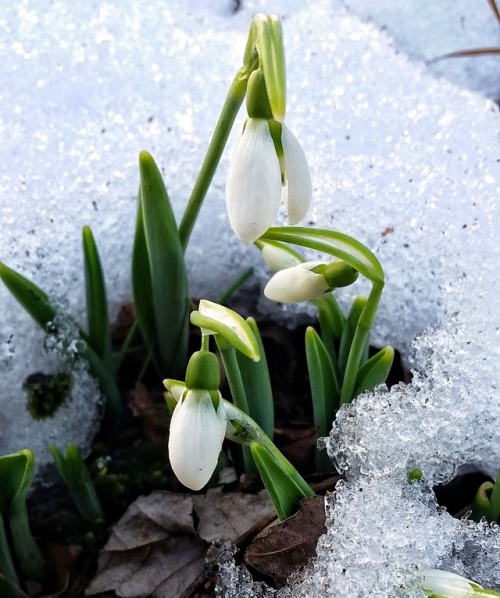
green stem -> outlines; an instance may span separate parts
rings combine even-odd
[[[190,236],[202,204],[219,162],[234,122],[245,96],[249,76],[256,66],[255,60],[250,67],[244,67],[238,71],[229,90],[215,129],[207,152],[182,218],[179,228],[179,235],[183,249],[186,250]]]
[[[129,351],[132,341],[139,327],[139,323],[137,317],[133,322],[118,353],[114,356],[113,370],[115,374],[119,371],[124,358]]]
[[[349,403],[352,399],[355,389],[356,378],[365,345],[367,339],[376,314],[383,288],[383,283],[374,282],[365,306],[359,318],[358,322],[350,350],[345,370],[343,386],[341,391],[340,404]]]
[[[217,299],[216,302],[222,305],[226,305],[229,300],[234,294],[253,274],[253,268],[249,267],[222,292]]]
[[[249,446],[255,442],[261,444],[273,457],[279,466],[301,490],[305,496],[314,496],[314,492],[292,464],[286,458],[269,438],[255,421],[246,413],[238,408],[233,404],[224,400],[227,421],[226,438],[243,445]]]
[[[245,413],[249,413],[249,407],[244,385],[236,355],[236,351],[233,346],[219,335],[215,335],[215,340],[221,356],[234,404],[238,409]],[[244,446],[242,452],[243,466],[246,473],[256,473],[256,470],[253,459],[248,448]]]

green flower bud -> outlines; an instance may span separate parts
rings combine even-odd
[[[359,273],[357,270],[341,260],[335,260],[326,265],[325,269],[322,273],[329,287],[333,289],[334,288],[346,287],[352,284],[357,280]]]
[[[201,389],[211,391],[218,390],[220,383],[220,372],[219,363],[216,355],[208,351],[196,351],[191,357],[188,363],[186,374],[186,385],[188,389]]]

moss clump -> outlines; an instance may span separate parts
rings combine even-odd
[[[68,373],[64,372],[53,374],[45,374],[41,372],[36,372],[27,377],[23,384],[23,388],[27,393],[28,397],[27,404],[27,409],[34,420],[42,420],[50,418],[54,416],[61,406],[69,400],[73,382],[72,376]]]

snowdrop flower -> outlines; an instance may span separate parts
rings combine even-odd
[[[173,471],[182,484],[193,490],[198,490],[205,486],[216,467],[224,438],[226,429],[226,422],[224,404],[219,392],[218,408],[214,407],[211,394],[208,390],[191,389],[186,391],[182,399],[178,402],[171,419],[168,447],[170,461]]]
[[[432,598],[472,598],[482,596],[500,596],[500,593],[490,590],[485,589],[481,586],[469,580],[454,573],[435,569],[423,570],[421,586]]]
[[[217,356],[207,351],[197,351],[191,356],[186,373],[186,385],[176,380],[165,380],[165,385],[171,398],[177,401],[171,420],[168,447],[170,463],[175,474],[182,484],[193,490],[198,490],[205,486],[216,467],[226,431],[226,417],[224,403],[219,391],[220,374]]]
[[[305,262],[295,266],[281,270],[270,279],[264,290],[264,295],[269,299],[283,303],[291,303],[315,299],[335,288],[351,285],[357,278],[358,272],[340,259],[329,263],[317,262]]]
[[[286,125],[281,124],[281,138],[282,154],[280,158],[269,128],[269,121],[264,118],[248,118],[231,160],[226,183],[226,200],[229,219],[236,236],[244,243],[251,243],[257,240],[272,224],[277,214],[282,197],[288,213],[290,225],[298,223],[307,213],[312,198],[312,187],[308,164],[301,146]]]
[[[323,274],[314,272],[314,269],[322,265],[322,262],[305,262],[301,264],[281,270],[272,277],[267,284],[264,290],[264,295],[271,300],[283,303],[292,303],[314,299],[324,294],[329,290],[329,286]]]

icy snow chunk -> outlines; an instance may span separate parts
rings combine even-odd
[[[498,435],[491,425],[498,420],[498,304],[494,292],[498,261],[499,133],[498,109],[490,102],[430,76],[425,69],[394,53],[389,38],[331,2],[283,2],[272,5],[285,19],[289,93],[287,121],[305,148],[312,171],[315,204],[308,216],[313,225],[339,229],[358,238],[376,252],[386,271],[387,283],[373,337],[374,344],[393,344],[409,356],[411,340],[433,326],[416,344],[413,364],[418,373],[411,387],[369,395],[342,412],[328,449],[351,476],[328,508],[333,508],[329,532],[321,541],[318,564],[297,595],[321,595],[324,588],[359,588],[353,595],[362,595],[364,576],[368,595],[387,595],[388,588],[411,582],[418,566],[450,565],[462,574],[477,569],[485,586],[499,581],[487,578],[488,562],[479,550],[473,566],[467,546],[479,546],[477,527],[443,516],[425,494],[422,500],[405,494],[404,474],[413,463],[423,467],[428,483],[451,476],[457,465],[478,461],[489,471],[498,466]],[[54,296],[66,296],[71,317],[84,322],[83,276],[80,233],[84,223],[93,227],[109,287],[112,317],[130,296],[130,259],[138,182],[137,155],[142,148],[150,150],[163,170],[175,211],[179,216],[192,187],[229,84],[238,67],[252,13],[270,8],[264,0],[245,3],[234,16],[222,2],[193,9],[191,3],[154,1],[140,6],[130,0],[114,5],[21,4],[5,7],[1,27],[2,81],[0,171],[1,258]],[[1,334],[2,394],[0,451],[31,446],[40,460],[47,457],[45,446],[56,438],[88,445],[89,430],[76,440],[83,395],[61,410],[60,419],[34,429],[23,409],[22,380],[33,371],[57,371],[61,363],[43,353],[44,336],[1,287],[0,302],[5,317]],[[193,295],[213,297],[248,265],[256,264],[255,290],[268,278],[255,248],[242,247],[228,229],[223,190],[229,157],[226,151],[207,198],[187,256]],[[77,388],[94,396],[95,387],[85,373],[78,374]],[[356,292],[367,291],[362,282],[339,296],[345,306]],[[363,536],[373,531],[381,540],[371,568],[368,563],[376,547]],[[494,531],[481,538],[482,547],[493,548],[498,539]],[[234,146],[244,117],[240,114],[229,145]],[[257,305],[263,313],[276,309],[261,297]],[[370,521],[357,522],[356,513],[371,514]],[[337,525],[344,537],[338,552]],[[392,442],[383,442],[383,425]],[[288,310],[283,317],[296,317],[297,311]],[[380,500],[385,495],[393,500],[390,506]]]

